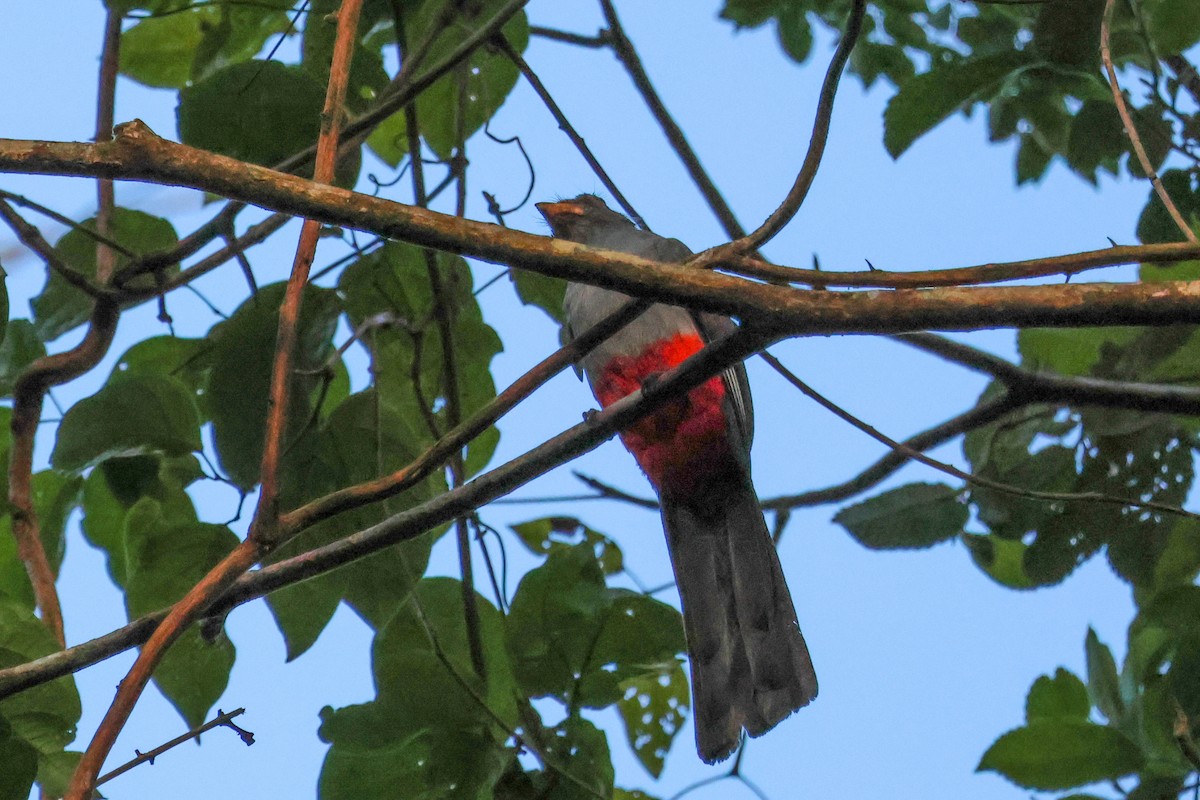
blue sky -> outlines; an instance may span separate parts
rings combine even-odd
[[[1027,794],[997,777],[972,772],[992,739],[1022,721],[1024,693],[1034,678],[1061,665],[1081,673],[1087,625],[1121,653],[1132,608],[1128,592],[1098,559],[1057,587],[1019,594],[997,586],[974,568],[964,547],[952,543],[917,553],[868,553],[830,522],[834,506],[796,512],[781,546],[781,556],[821,682],[819,700],[749,747],[743,770],[769,797],[1017,798]],[[982,116],[949,121],[894,163],[882,149],[881,112],[890,92],[882,84],[867,94],[850,78],[839,97],[826,160],[804,209],[766,251],[778,262],[807,267],[816,252],[825,268],[925,269],[1065,253],[1129,241],[1147,186],[1106,180],[1098,192],[1056,164],[1042,185],[1014,190],[1012,148],[987,146]],[[716,18],[719,2],[619,2],[618,9],[654,81],[743,223],[752,226],[778,205],[803,155],[830,39],[818,37],[815,61],[801,68],[784,58],[769,29],[738,33]],[[249,709],[240,722],[259,738],[251,750],[220,730],[104,787],[108,797],[311,796],[325,748],[316,735],[318,710],[369,699],[368,630],[344,609],[312,650],[290,665],[266,607],[253,603],[231,614],[228,630],[240,657],[221,707]],[[536,39],[525,54],[619,185],[655,230],[700,248],[719,242],[721,233],[612,56]],[[93,132],[95,76],[103,17],[97,0],[9,4],[0,58],[6,94],[0,136],[84,140]],[[895,344],[861,337],[822,337],[784,343],[773,351],[815,388],[888,434],[902,438],[968,407],[984,386],[980,378]],[[827,415],[757,363],[749,364],[757,414],[756,482],[763,497],[839,483],[882,455],[882,447]],[[520,86],[491,125],[497,136],[520,134],[536,165],[536,200],[600,189],[595,179],[530,91]],[[551,513],[573,513],[617,539],[648,584],[670,579],[657,516],[611,502],[560,506],[496,506],[483,513],[494,527]],[[125,622],[120,595],[105,576],[102,560],[72,525],[61,585],[69,641],[85,641]],[[554,348],[558,332],[539,310],[522,308],[503,280],[482,296],[486,314],[507,347],[495,362],[496,383],[503,386]],[[503,422],[498,460],[514,456],[573,423],[594,401],[570,372],[556,379]],[[606,713],[619,783],[666,798],[691,782],[722,772],[695,758],[689,730],[680,736],[657,786],[633,759],[613,716]],[[486,217],[479,191],[496,192],[505,206],[524,194],[528,174],[516,154],[479,140],[470,145],[472,216]],[[183,731],[179,716],[151,688],[116,745],[110,767]],[[0,175],[0,187],[28,194],[66,213],[91,214],[95,189],[81,181]],[[118,188],[119,203],[174,216],[180,231],[204,218],[196,194],[140,184]],[[174,136],[174,96],[120,81],[116,120],[141,118],[162,135]],[[80,737],[89,737],[131,659],[128,653],[77,675],[85,705]],[[650,490],[619,444],[609,443],[570,466],[640,495]],[[591,0],[532,0],[529,15],[538,23],[592,34],[601,24]],[[0,231],[0,249],[18,317],[44,280],[40,267]],[[284,276],[299,227],[291,224],[273,245],[250,254],[261,284]],[[139,309],[122,320],[114,357],[134,340],[160,331],[152,309]],[[214,321],[200,303],[181,297],[171,308],[181,334],[199,334]],[[517,498],[576,493],[579,485],[564,468],[518,491]],[[218,489],[197,492],[208,519],[227,520],[233,498]],[[217,273],[199,285],[226,312],[242,299],[227,295],[228,273]],[[970,334],[965,340],[1011,356],[1012,332]],[[744,786],[724,781],[688,795],[697,799],[753,796]],[[103,368],[57,393],[68,402],[96,390]],[[545,232],[531,206],[508,220],[515,227]],[[914,465],[889,483],[942,479],[928,468]],[[452,550],[439,547],[433,569],[453,573]],[[961,460],[956,442],[933,452],[939,459]],[[516,563],[530,565],[514,543],[507,550]],[[478,282],[498,269],[480,264]]]

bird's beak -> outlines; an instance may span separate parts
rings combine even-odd
[[[583,215],[583,208],[577,203],[570,201],[561,201],[557,202],[546,202],[536,203],[535,207],[550,225],[553,232],[557,235],[574,219]]]

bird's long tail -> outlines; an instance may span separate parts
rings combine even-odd
[[[751,736],[760,736],[817,695],[817,680],[779,561],[752,486],[741,480],[719,492],[720,499],[700,507],[663,498],[663,520],[682,605],[692,673],[694,723],[699,754],[708,764],[726,758],[737,748],[743,727]]]

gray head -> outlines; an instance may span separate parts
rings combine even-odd
[[[615,229],[636,229],[633,222],[621,214],[609,208],[601,198],[593,194],[582,194],[572,199],[553,202],[536,203],[536,207],[549,224],[555,237],[586,244],[593,244],[604,238]]]

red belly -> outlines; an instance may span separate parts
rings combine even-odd
[[[656,489],[687,497],[704,490],[706,481],[727,464],[730,454],[724,403],[726,389],[722,378],[715,376],[621,432],[622,440]],[[697,333],[679,334],[649,347],[638,356],[618,356],[610,360],[599,376],[593,391],[603,408],[638,389],[647,377],[668,371],[702,348],[704,343]]]

